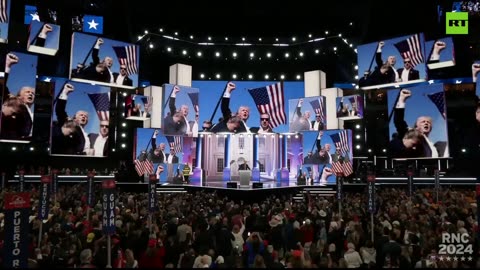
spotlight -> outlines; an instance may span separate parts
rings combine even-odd
[[[149,45],[149,48],[153,49],[154,47],[154,46],[151,42]]]
[[[202,72],[200,75],[200,79],[201,77],[203,79],[205,76]]]
[[[299,80],[301,79],[301,75],[296,75],[296,79]]]
[[[298,134],[296,134],[295,137],[297,140],[299,138]]]
[[[383,148],[382,152],[386,152],[388,150],[384,149]]]
[[[358,70],[358,65],[355,65],[354,69],[355,67],[355,70]]]
[[[337,47],[333,47],[333,50],[336,51],[337,51]]]
[[[221,76],[218,72],[216,75],[217,80],[218,78],[219,80]]]
[[[237,57],[237,53],[235,52],[233,52],[232,55],[235,59]]]
[[[285,53],[285,58],[288,58],[289,57],[289,53]]]
[[[318,49],[317,49],[315,50],[315,54],[317,54],[321,51]]]
[[[190,35],[190,39],[194,39],[194,36],[192,35]]]
[[[125,138],[126,137],[126,133],[123,133],[122,132],[121,137]]]
[[[208,37],[208,39],[210,42],[212,38],[210,37]]]
[[[356,139],[360,139],[361,137],[361,136],[357,134],[356,137]]]
[[[253,77],[252,73],[251,75],[250,73],[248,76],[249,79],[252,79]]]
[[[302,57],[304,56],[304,53],[303,52],[299,52],[299,56]]]
[[[202,52],[198,51],[200,52],[197,52],[197,56],[200,57],[202,56]]]
[[[270,58],[271,57],[271,53],[269,52],[266,54],[267,58]]]
[[[127,96],[127,93],[125,92],[124,91],[122,95],[125,97]]]
[[[34,147],[30,147],[30,151],[34,151]]]
[[[338,37],[342,37],[342,34],[340,33],[339,32]]]
[[[296,41],[296,37],[292,37],[292,41]]]
[[[312,34],[309,34],[308,37],[311,38],[312,36]]]
[[[147,29],[146,31],[145,29],[144,34],[148,34],[149,33]]]
[[[12,149],[12,151],[16,151],[17,148],[14,146],[10,149]]]
[[[171,47],[167,47],[167,52],[171,52],[172,51]]]
[[[126,127],[126,122],[123,122],[122,125],[122,127]]]
[[[245,41],[245,37],[242,37],[242,41]]]
[[[174,35],[177,36],[178,34],[178,32],[175,32]]]
[[[361,126],[358,124],[354,127],[356,127],[356,129],[360,129]]]
[[[329,33],[329,31],[325,31],[325,34],[328,35]]]
[[[280,40],[278,38],[274,38],[276,39],[274,40],[278,42]]]
[[[122,148],[126,148],[126,144],[124,143],[122,143],[121,146]]]
[[[467,149],[463,148],[461,149],[462,153],[465,153],[467,151],[465,150]]]
[[[117,150],[114,148],[112,148],[112,152],[115,152]]]
[[[360,149],[361,146],[360,145],[356,145],[356,149]]]
[[[225,41],[228,41],[228,37],[225,37]]]
[[[264,77],[265,79],[269,79],[269,75],[267,73]]]
[[[237,78],[237,75],[236,74],[232,74],[232,78],[235,79]]]
[[[283,80],[285,79],[285,75],[282,74],[280,77],[282,81]]]
[[[162,32],[163,32],[163,28],[160,28],[159,31]]]
[[[373,151],[370,149],[368,149],[368,152],[371,153]]]
[[[220,52],[215,52],[215,56],[218,57],[220,57]]]
[[[358,80],[359,76],[357,75],[355,75],[354,78],[356,80]]]
[[[182,53],[183,55],[187,55],[187,51],[185,50],[183,50]]]
[[[262,38],[259,38],[258,41],[262,41]]]

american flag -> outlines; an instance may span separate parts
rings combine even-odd
[[[117,56],[120,65],[125,65],[127,69],[127,74],[129,75],[138,73],[138,61],[137,46],[133,45],[129,45],[131,46],[112,46]]]
[[[414,67],[419,64],[424,62],[424,58],[421,45],[419,33],[407,38],[407,39],[394,44],[394,45],[397,49],[401,55],[403,59],[409,58],[410,59],[413,66]]]
[[[199,97],[199,92],[191,92],[189,93],[188,94],[188,95],[191,101],[195,111],[196,112],[198,113]]]
[[[146,159],[142,161],[137,159],[135,161],[134,159],[135,169],[140,177],[146,173],[149,174],[152,174],[154,170],[153,162],[149,160]]]
[[[100,121],[109,121],[110,100],[110,96],[109,93],[95,93],[91,94],[88,94],[89,97],[93,104],[98,116]]]
[[[8,21],[8,17],[7,10],[8,12],[7,5],[7,0],[0,0],[0,23],[7,23]]]
[[[442,91],[435,93],[431,94],[427,94],[427,96],[435,105],[444,119],[446,118],[445,101],[445,96],[443,91]]]
[[[182,147],[181,136],[166,136],[166,138],[169,144],[171,150],[172,148],[175,152],[176,153],[181,153],[182,151]]]
[[[149,96],[145,96],[147,97],[142,97],[141,99],[144,104],[145,111],[148,113],[151,113],[152,106],[152,102],[153,98]]]
[[[321,119],[320,121],[323,123],[325,123],[325,109],[323,100],[324,102],[324,97],[320,97],[310,101],[310,103],[311,105],[315,113],[315,114],[319,114]]]
[[[349,140],[348,131],[344,130],[338,133],[332,134],[330,136],[337,150],[339,150],[339,155],[336,160],[332,160],[332,168],[335,173],[342,173],[346,176],[353,174],[353,167],[351,162],[349,158],[350,153]]]
[[[286,117],[284,105],[285,101],[284,96],[284,91],[283,84],[284,83],[280,82],[275,84],[259,88],[251,89],[248,90],[254,101],[260,114],[266,114],[270,115],[270,126],[274,128],[282,124],[286,124]]]

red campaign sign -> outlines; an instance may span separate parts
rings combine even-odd
[[[41,178],[41,183],[51,183],[51,176],[49,175],[42,175]]]
[[[102,188],[105,189],[112,189],[116,187],[116,185],[115,180],[106,180],[102,182]]]
[[[375,175],[367,175],[367,181],[370,182],[375,182]]]
[[[153,181],[157,181],[157,179],[156,174],[150,174],[149,176],[149,180],[153,182]]]
[[[95,172],[91,171],[89,171],[87,175],[89,178],[90,176],[90,178],[95,176],[97,174]]]
[[[26,192],[21,192],[23,193],[7,193],[4,198],[5,206],[4,206],[6,210],[14,209],[29,208],[30,208],[30,193]]]

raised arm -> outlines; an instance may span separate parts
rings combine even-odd
[[[227,85],[227,88],[222,99],[221,105],[221,109],[224,121],[227,121],[232,115],[232,113],[229,107],[230,100],[231,94],[232,91],[235,90],[235,84],[231,82],[230,81]]]
[[[55,110],[56,115],[59,126],[62,126],[68,118],[68,115],[66,111],[66,107],[68,96],[68,94],[74,91],[74,86],[70,84],[66,83],[68,84],[65,84],[59,97],[56,103]]]
[[[180,88],[179,87],[175,85],[173,89],[172,93],[169,100],[169,104],[170,116],[174,117],[173,116],[176,112],[176,107],[175,103],[176,99],[176,95],[180,90]]]
[[[383,65],[382,54],[382,49],[385,44],[382,40],[378,45],[375,56],[375,60],[378,67],[379,68]]]
[[[393,105],[395,106],[394,113],[394,124],[398,134],[399,138],[403,138],[403,137],[408,130],[408,125],[404,119],[405,111],[405,103],[407,99],[411,96],[411,91],[406,89],[401,89],[400,94],[397,104]]]

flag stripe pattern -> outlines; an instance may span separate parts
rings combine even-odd
[[[419,64],[424,62],[424,58],[420,41],[420,37],[419,34],[415,34],[407,39],[394,44],[397,49],[401,55],[403,59],[408,58],[410,59],[413,66],[414,67]]]
[[[92,102],[96,112],[100,121],[109,121],[110,100],[110,96],[109,93],[91,93],[93,94],[88,94],[89,97]]]
[[[138,175],[141,176],[145,174],[145,173],[149,174],[153,174],[154,169],[153,162],[149,160],[146,159],[146,160],[141,161],[137,159],[138,160],[134,160],[135,166],[135,170],[136,170]]]
[[[350,152],[349,142],[348,137],[348,131],[344,130],[338,133],[332,134],[330,136],[335,145],[336,149],[339,149],[342,156],[341,158],[334,162],[332,162],[332,168],[335,173],[343,173],[344,177],[353,174],[353,167],[351,162],[349,158]]]
[[[271,120],[270,123],[271,128],[274,128],[282,124],[286,124],[285,104],[283,84],[282,82],[274,84],[259,88],[251,89],[248,90],[254,101],[260,114],[268,114]]]
[[[315,114],[319,114],[321,118],[321,122],[324,123],[325,123],[325,117],[324,108],[325,108],[323,104],[323,98],[324,97],[320,98],[310,101],[310,103],[315,113]]]
[[[445,96],[443,91],[442,91],[435,93],[431,94],[427,94],[428,98],[432,101],[439,111],[443,118],[444,117],[445,119]]]
[[[170,149],[174,149],[175,153],[181,153],[182,151],[182,149],[181,136],[166,136],[166,138],[169,144],[170,148]]]
[[[112,47],[114,50],[117,56],[120,65],[125,65],[127,69],[127,74],[129,75],[138,73],[138,69],[137,65],[138,61],[137,50],[137,46],[133,45],[129,45],[131,46],[114,46]]]
[[[8,22],[8,18],[7,11],[8,11],[7,6],[7,0],[0,0],[0,23],[6,23]]]

